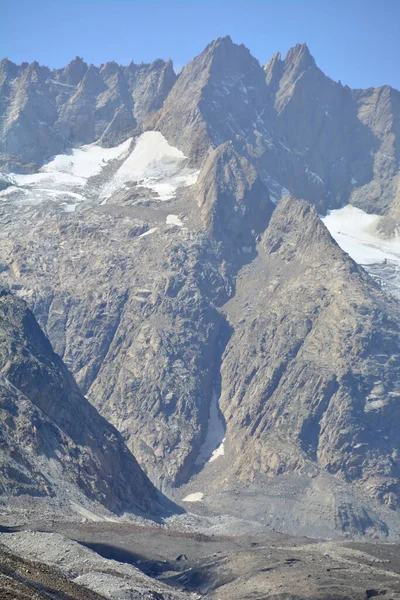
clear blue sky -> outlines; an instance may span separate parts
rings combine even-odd
[[[216,37],[229,34],[235,42],[245,44],[262,64],[278,49],[284,54],[296,42],[306,42],[317,62],[327,75],[353,87],[366,87],[389,84],[400,90],[400,0],[224,0],[0,0],[0,56],[5,56],[17,63],[36,60],[51,67],[62,67],[77,55],[97,65],[110,59],[127,65],[132,58],[136,62],[149,62],[156,58],[172,58],[178,70]]]

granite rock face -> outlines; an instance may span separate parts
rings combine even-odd
[[[226,453],[232,453],[228,469],[248,481],[259,471],[272,475],[296,472],[312,475],[323,469],[348,482],[356,482],[369,494],[395,509],[400,501],[399,474],[399,443],[400,307],[398,302],[380,291],[363,271],[334,242],[313,209],[305,203],[286,196],[279,204],[263,237],[259,255],[252,265],[243,269],[237,282],[236,295],[224,308],[233,332],[222,359],[222,386],[220,407],[227,423]]]
[[[262,477],[278,483],[286,476],[299,491],[306,480],[323,491],[325,481],[336,482],[356,506],[353,512],[335,504],[333,529],[388,531],[384,516],[399,503],[399,304],[339,248],[317,215],[349,202],[384,216],[395,229],[398,206],[398,91],[387,89],[356,91],[330,80],[319,70],[305,45],[296,45],[282,61],[278,52],[263,69],[246,48],[224,38],[214,41],[175,78],[170,62],[122,68],[112,62],[95,69],[79,59],[55,73],[38,66],[2,62],[4,171],[0,184],[0,278],[28,303],[43,330],[89,400],[121,434],[152,481],[164,490],[178,490],[200,477],[217,495],[234,490],[241,494]],[[69,146],[77,147],[23,180],[12,171],[32,169],[51,154]],[[377,511],[363,517],[366,492]],[[44,136],[39,121],[51,118],[51,132]],[[12,383],[32,402],[32,396],[13,379]],[[33,138],[40,154],[30,156]],[[306,494],[299,501],[307,509]]]
[[[208,156],[197,182],[196,186],[199,191],[198,203],[200,208],[202,223],[205,229],[211,236],[236,253],[243,251],[249,253],[253,251],[257,235],[264,231],[274,208],[269,196],[267,189],[259,177],[255,168],[243,157],[235,151],[232,142],[227,142],[219,147]]]
[[[185,67],[161,109],[151,121],[170,141],[187,152],[199,165],[211,149],[231,139],[238,151],[255,164],[261,177],[275,197],[279,198],[284,188],[293,194],[315,204],[320,212],[350,203],[383,215],[395,197],[398,205],[398,137],[400,118],[400,92],[387,86],[377,89],[353,90],[329,79],[317,66],[306,45],[301,43],[290,49],[283,61],[278,53],[262,68],[243,45],[238,46],[227,37],[217,39]]]
[[[157,60],[150,64],[137,65],[132,62],[129,66],[123,67],[112,62],[97,67],[88,65],[78,57],[63,69],[51,70],[36,63],[16,65],[5,59],[0,62],[0,169],[21,172],[32,172],[48,158],[69,148],[101,140],[103,146],[115,145],[141,130],[144,118],[161,106],[176,79],[171,62]]]
[[[126,447],[119,433],[105,421],[81,394],[72,377],[53,350],[24,302],[2,289],[0,299],[0,317],[1,339],[0,352],[1,374],[0,388],[1,400],[1,480],[2,496],[25,496],[58,498],[60,502],[76,500],[80,493],[88,499],[96,501],[112,511],[157,512],[168,506],[168,501],[162,497],[152,485]]]

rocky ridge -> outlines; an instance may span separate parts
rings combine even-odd
[[[1,220],[2,279],[27,300],[51,342],[94,405],[121,432],[154,483],[179,495],[179,487],[199,474],[217,494],[238,490],[239,495],[263,478],[297,477],[298,490],[309,480],[341,482],[356,506],[352,511],[335,497],[332,503],[332,529],[386,536],[391,526],[385,508],[398,505],[398,302],[385,292],[335,244],[313,210],[291,197],[278,201],[286,190],[316,206],[319,213],[349,202],[396,220],[398,93],[392,89],[356,91],[331,81],[319,70],[305,45],[296,45],[284,59],[276,54],[263,70],[247,49],[224,37],[213,42],[185,68],[168,90],[157,96],[148,82],[143,86],[156,102],[137,101],[138,124],[121,125],[108,104],[104,123],[90,104],[95,121],[84,125],[85,138],[67,133],[68,145],[101,141],[79,149],[85,155],[126,139],[127,146],[115,149],[84,181],[43,193],[39,179],[22,180],[11,174],[3,177]],[[86,71],[79,62],[76,69],[56,75],[78,88],[76,110],[83,114],[79,98],[100,98],[106,78],[126,77],[126,71],[116,65]],[[137,175],[138,149],[145,147],[155,155]],[[114,122],[115,136],[110,142],[103,136],[105,121]],[[155,79],[173,67],[157,62]],[[7,158],[6,169],[31,168]],[[7,63],[5,81],[20,73]],[[80,194],[79,203],[71,205],[71,194]],[[35,176],[48,178],[45,165]],[[170,147],[159,163],[160,148]],[[362,499],[366,489],[372,504]],[[65,113],[69,124],[77,120]]]
[[[114,146],[131,136],[133,132],[141,132],[144,118],[162,105],[176,78],[171,61],[156,60],[151,64],[136,65],[132,62],[125,68],[111,61],[98,67],[86,63],[78,57],[63,69],[51,70],[37,63],[16,65],[6,59],[0,62],[0,165],[2,169],[20,172],[31,172],[38,168],[46,159],[69,148],[99,140],[106,146]]]
[[[90,508],[90,501],[95,502],[116,513],[159,514],[173,507],[157,491],[143,473],[134,458],[126,448],[120,434],[101,417],[82,395],[72,377],[53,350],[24,302],[2,289],[0,299],[0,316],[1,338],[0,352],[1,378],[0,384],[2,445],[1,450],[1,483],[3,508],[12,497],[15,504],[31,497],[32,504],[38,498],[61,505],[68,512],[69,506],[83,502]]]

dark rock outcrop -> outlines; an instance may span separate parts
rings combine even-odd
[[[25,303],[3,289],[0,298],[0,320],[1,340],[0,347],[1,449],[1,494],[7,497],[22,496],[57,497],[62,503],[77,500],[77,489],[90,500],[95,500],[114,512],[159,512],[166,509],[169,504],[152,485],[126,447],[119,433],[105,421],[81,394],[72,377],[51,347]]]

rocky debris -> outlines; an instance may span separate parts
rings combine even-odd
[[[59,526],[63,533],[23,532],[1,534],[1,542],[26,559],[50,562],[49,568],[57,568],[75,582],[85,581],[105,597],[125,598],[125,585],[129,582],[133,593],[143,593],[146,589],[166,599],[202,597],[240,600],[247,597],[259,597],[270,599],[283,597],[292,600],[364,600],[369,597],[381,596],[397,600],[400,596],[400,566],[398,545],[359,542],[315,540],[301,537],[295,538],[274,532],[237,536],[185,533],[175,530],[134,527],[119,527],[112,524],[88,524],[81,527],[71,525]],[[171,560],[179,547],[185,554],[187,561]],[[117,584],[119,578],[119,591],[110,587]],[[71,540],[72,536],[79,540],[79,544]],[[151,580],[145,572],[153,572]],[[175,587],[174,591],[165,584]]]
[[[74,380],[38,326],[33,315],[24,302],[3,289],[0,295],[0,322],[1,336],[0,353],[1,379],[0,383],[2,444],[1,453],[1,490],[3,498],[19,497],[24,495],[55,498],[67,504],[82,496],[118,513],[125,511],[136,513],[160,513],[174,507],[152,485],[126,447],[119,433],[105,421],[81,394]]]
[[[1,534],[0,540],[10,551],[18,555],[20,562],[29,560],[38,569],[37,565],[44,564],[58,574],[58,578],[63,579],[78,590],[86,589],[88,598],[96,598],[100,597],[112,600],[194,600],[198,595],[187,593],[180,593],[159,582],[147,576],[135,566],[104,558],[88,548],[57,533],[27,532]]]
[[[56,598],[67,598],[73,600],[104,600],[104,596],[96,593],[84,586],[79,585],[73,582],[58,569],[34,560],[25,560],[8,550],[5,546],[0,545],[0,591],[2,599],[7,600],[45,599],[52,600]]]

